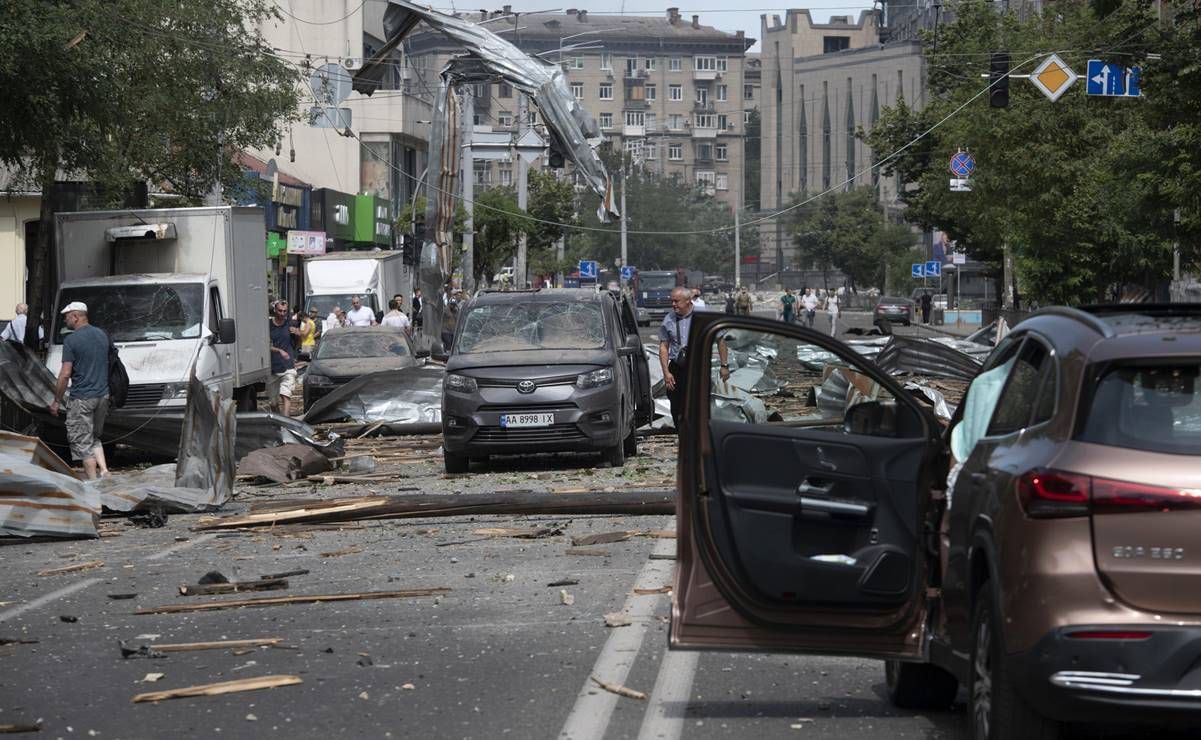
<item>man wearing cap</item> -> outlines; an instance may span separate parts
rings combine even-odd
[[[285,300],[277,300],[273,305],[273,314],[270,321],[269,330],[271,353],[271,366],[272,376],[268,382],[268,396],[272,412],[286,416],[291,416],[291,398],[298,378],[295,368],[296,351],[295,344],[301,332],[289,313],[289,303]]]
[[[57,415],[69,382],[71,391],[67,406],[66,428],[72,456],[83,463],[87,478],[92,479],[109,474],[101,441],[101,435],[108,409],[110,339],[104,331],[90,324],[86,304],[76,301],[68,304],[61,312],[70,333],[64,336],[61,368],[58,376],[54,398],[49,410],[52,415]]]

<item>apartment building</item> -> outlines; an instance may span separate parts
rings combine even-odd
[[[499,11],[464,15],[516,44],[523,51],[563,65],[570,88],[586,110],[595,117],[604,137],[650,171],[698,185],[728,204],[742,204],[744,113],[746,107],[745,52],[754,43],[742,32],[728,33],[701,24],[699,16],[683,17],[677,8],[669,8],[664,17],[594,15],[585,10],[568,10],[563,14],[514,12],[510,5]],[[523,125],[519,95],[505,82],[475,85],[475,124],[496,131],[517,131],[527,125],[538,126],[537,113],[530,107]],[[410,86],[435,90],[442,65],[459,50],[436,33],[415,34],[405,45],[417,81]],[[476,161],[476,183],[482,186],[512,184],[515,180],[515,165],[504,161]]]
[[[855,22],[849,16],[833,16],[827,24],[814,23],[807,10],[789,10],[784,20],[761,16],[763,94],[759,107],[762,117],[760,186],[763,211],[772,211],[791,205],[795,193],[811,194],[869,186],[875,188],[882,207],[896,218],[898,185],[896,178],[884,178],[872,165],[883,153],[874,152],[855,136],[859,129],[871,130],[884,108],[903,96],[909,105],[924,106],[926,91],[921,45],[915,39],[882,43],[877,11],[863,11]],[[794,249],[783,220],[766,222],[760,230],[764,258],[786,268],[797,267]]]

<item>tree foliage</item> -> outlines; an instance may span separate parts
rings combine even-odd
[[[569,229],[554,224],[576,224],[575,191],[570,179],[561,178],[551,171],[530,170],[528,174],[528,215],[538,221],[531,221],[527,242],[528,264],[532,273],[542,275],[552,274],[565,270],[566,265],[559,262],[557,252],[558,242]]]
[[[953,22],[939,27],[937,45],[926,43],[930,102],[919,112],[902,100],[883,112],[877,125],[864,138],[874,151],[891,152],[918,140],[885,167],[884,175],[900,174],[907,219],[923,227],[943,229],[975,258],[1000,266],[1004,244],[1012,248],[1023,292],[1041,302],[1088,302],[1111,297],[1112,287],[1128,282],[1154,284],[1168,278],[1171,262],[1174,208],[1184,213],[1179,234],[1198,235],[1197,191],[1201,153],[1201,80],[1196,11],[1191,4],[1164,2],[1165,17],[1176,16],[1176,23],[1159,23],[1147,1],[1109,5],[1103,18],[1090,2],[1048,3],[1044,14],[997,13],[989,3],[955,2]],[[1084,74],[1088,58],[1098,58],[1144,69],[1143,100],[1086,97],[1083,79],[1053,104],[1025,79],[1010,80],[1010,106],[992,109],[979,73],[987,71],[990,52],[1008,50],[1015,74],[1029,74],[1052,48],[1078,73]],[[946,162],[959,149],[969,150],[978,162],[969,193],[949,192]],[[1162,61],[1147,56],[1159,52]]]
[[[859,188],[851,191],[830,194],[788,214],[789,229],[802,260],[823,270],[839,269],[849,277],[853,284],[861,286],[884,286],[886,267],[898,254],[906,255],[912,251],[914,236],[908,227],[886,222],[880,210],[874,189]]]
[[[525,212],[518,207],[516,190],[509,187],[492,187],[475,196],[473,212],[474,234],[474,275],[477,286],[488,282],[500,266],[515,256],[519,236],[532,230],[533,223]]]

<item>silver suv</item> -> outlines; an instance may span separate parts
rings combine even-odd
[[[637,330],[635,314],[627,299],[619,294],[587,289],[543,289],[530,291],[484,292],[472,299],[461,313],[447,366],[442,403],[444,463],[447,473],[465,473],[471,460],[486,462],[490,455],[553,452],[601,452],[612,466],[623,466],[627,456],[636,454],[636,428],[649,422],[653,412],[648,365]]]

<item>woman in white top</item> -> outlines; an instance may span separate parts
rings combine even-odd
[[[826,310],[828,314],[830,322],[830,336],[837,336],[837,324],[839,316],[839,297],[837,291],[832,291],[827,295],[826,302]]]

